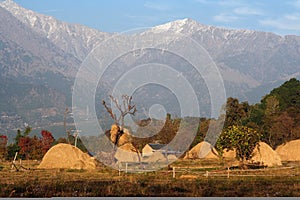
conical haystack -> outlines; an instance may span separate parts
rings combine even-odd
[[[282,145],[281,145],[276,148],[276,151],[279,155],[283,162],[284,161],[300,161],[300,140],[294,140]]]
[[[259,162],[264,165],[266,165],[269,167],[276,166],[280,166],[282,165],[280,156],[267,144],[263,142],[259,142],[259,147],[260,148],[256,147],[253,152],[253,157],[249,160],[255,162]]]
[[[129,162],[127,163],[134,162],[139,162],[139,156],[136,151],[136,150],[132,144],[131,143],[127,143],[118,148],[116,152],[114,157],[119,161],[117,162],[125,162],[123,163]]]
[[[81,150],[74,146],[67,144],[58,144],[49,149],[49,150],[45,155],[42,160],[42,161],[38,167],[40,169],[62,169],[60,168],[67,169],[95,169],[96,167],[96,161],[87,154],[82,152]]]
[[[212,145],[206,142],[201,142],[191,149],[184,158],[185,159],[195,159],[199,158],[210,159],[219,159],[216,149],[212,147]]]
[[[169,162],[173,162],[179,159],[174,155],[168,155],[167,158]]]

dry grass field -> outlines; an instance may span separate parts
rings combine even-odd
[[[21,162],[23,167],[31,169],[17,171],[11,169],[11,163],[0,163],[0,197],[113,197],[159,197],[163,196],[172,197],[252,197],[300,197],[300,163],[285,163],[281,168],[268,168],[252,170],[240,170],[238,169],[226,170],[222,164],[211,161],[193,161],[178,161],[172,165],[169,169],[165,168],[155,172],[125,173],[110,169],[104,166],[99,165],[96,170],[72,170],[68,169],[46,170],[36,169],[39,162],[35,161],[26,162],[26,161]]]

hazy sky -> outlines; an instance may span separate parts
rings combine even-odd
[[[178,19],[189,18],[194,19],[203,24],[220,26],[224,27],[265,31],[269,31],[284,35],[285,34],[293,34],[300,35],[300,0],[199,0],[14,0],[23,7],[52,16],[64,21],[83,24],[107,32],[120,32],[136,28],[154,26]]]

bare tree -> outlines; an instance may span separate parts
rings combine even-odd
[[[113,103],[119,111],[120,112],[120,116],[118,117],[114,112],[113,114],[112,108],[107,106],[106,102],[103,99],[102,103],[111,117],[115,122],[115,124],[120,126],[121,130],[122,132],[124,128],[124,122],[125,116],[129,114],[131,115],[135,115],[135,113],[137,110],[135,105],[132,105],[132,96],[124,95],[122,95],[122,103],[120,104],[116,98],[111,95],[110,94],[110,98]],[[121,120],[121,125],[120,123]]]
[[[124,120],[127,114],[128,115],[135,115],[136,111],[137,111],[136,106],[132,104],[132,96],[124,95],[122,95],[122,101],[120,104],[119,102],[116,98],[111,95],[109,96],[113,104],[115,105],[119,112],[119,116],[117,116],[115,112],[114,114],[112,108],[108,106],[104,100],[103,99],[102,103],[111,117],[114,121],[117,126],[120,127],[120,128],[116,136],[110,138],[115,141],[111,141],[114,142],[114,150],[118,143],[118,141],[124,132]],[[138,150],[138,149],[135,144],[132,144],[138,157],[139,161],[140,164],[141,162],[140,153]],[[121,125],[120,123],[121,121]]]

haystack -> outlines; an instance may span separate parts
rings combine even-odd
[[[264,165],[267,165],[268,167],[277,166],[282,166],[281,159],[277,153],[267,144],[263,142],[259,142],[259,147],[260,148],[256,147],[253,152],[253,156],[250,160],[250,161],[255,162],[259,162]]]
[[[232,150],[230,150],[224,149],[223,153],[222,157],[223,155],[223,158],[228,159],[236,159],[236,149]]]
[[[126,163],[139,162],[140,159],[136,149],[131,142],[132,136],[127,129],[123,129],[123,132],[120,131],[121,129],[118,125],[114,124],[111,127],[110,134],[110,138],[113,143],[117,143],[117,146],[118,148],[114,156],[115,159],[120,163]]]
[[[120,137],[118,141],[117,146],[121,146],[127,143],[130,143],[131,141],[131,137],[132,137],[130,133],[124,132]]]
[[[110,140],[114,143],[116,143],[117,140],[117,146],[119,146],[119,147],[127,143],[131,142],[132,136],[127,129],[124,129],[122,134],[120,135],[119,136],[120,132],[120,127],[118,125],[114,124],[111,126],[110,135]]]
[[[117,140],[118,134],[120,129],[119,126],[118,126],[114,124],[114,125],[111,126],[110,135],[110,140],[115,144]]]
[[[169,162],[173,162],[179,159],[174,155],[168,155],[167,158]]]
[[[219,159],[218,154],[215,148],[212,147],[212,145],[206,142],[202,142],[198,144],[189,151],[184,158],[185,159],[195,159],[199,158],[208,159]]]
[[[136,151],[136,150],[132,144],[133,143],[127,143],[119,147],[118,148],[116,152],[114,157],[118,160],[118,162],[130,163],[131,162],[139,162],[139,156]]]
[[[82,152],[81,150],[74,146],[67,144],[58,144],[49,149],[49,150],[45,155],[42,160],[42,161],[38,167],[40,169],[62,169],[60,168],[67,169],[95,169],[96,167],[96,161],[87,154]]]
[[[281,145],[276,148],[276,151],[279,155],[283,162],[284,161],[300,161],[300,140],[294,140],[282,145]]]
[[[167,162],[167,158],[160,152],[154,152],[150,157],[143,160],[145,162],[152,163],[163,162]]]

